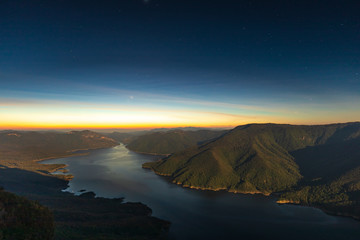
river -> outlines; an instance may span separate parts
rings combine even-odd
[[[258,195],[248,195],[223,192],[206,191],[184,188],[170,182],[168,178],[156,175],[152,171],[141,168],[142,163],[155,160],[159,157],[140,154],[129,151],[123,144],[113,148],[90,151],[89,155],[64,158],[45,161],[42,163],[63,163],[68,165],[67,169],[75,177],[70,182],[67,191],[79,194],[81,190],[94,191],[98,197],[114,198],[123,197],[130,202],[141,202],[149,206],[154,211],[152,215],[172,222],[169,235],[170,239],[290,239],[360,239],[360,222],[349,218],[331,216],[315,208],[291,205],[278,205],[275,198]]]

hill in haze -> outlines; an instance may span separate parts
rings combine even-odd
[[[177,127],[175,128],[156,128],[149,130],[152,132],[161,132],[176,131],[180,130],[181,131],[192,131],[209,130],[213,130],[212,128],[196,127]],[[220,130],[224,130],[222,129],[217,129]]]
[[[138,137],[138,136],[143,135],[148,133],[148,131],[137,131],[135,132],[119,132],[105,133],[104,135],[115,140],[124,144],[128,144],[129,143]]]
[[[301,126],[270,124],[254,124],[239,126],[213,141],[175,153],[168,157],[156,162],[146,163],[142,166],[153,170],[158,174],[172,177],[173,181],[184,186],[196,188],[217,190],[221,189],[234,192],[270,194],[274,192],[284,192],[281,199],[299,203],[319,205],[327,203],[335,205],[346,204],[357,204],[360,194],[360,123],[339,124],[308,126]]]
[[[68,156],[72,155],[79,150],[105,148],[115,146],[119,143],[113,139],[91,131],[73,131],[65,133],[55,132],[36,132],[14,131],[2,131],[0,134],[0,165],[8,167],[13,167],[41,172],[53,171],[61,166],[54,165],[38,164],[37,161],[45,159]]]
[[[207,130],[198,130],[194,131],[190,130],[181,130],[177,129],[173,130],[148,133],[137,137],[130,141],[127,146],[130,150],[142,153],[153,154],[158,154],[167,155],[179,151],[183,150],[191,146],[201,144],[207,141],[213,140],[224,134],[227,131]]]

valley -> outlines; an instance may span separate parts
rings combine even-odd
[[[360,170],[360,123],[351,123],[307,126],[276,124],[251,124],[239,126],[230,130],[169,130],[102,134],[89,131],[55,132],[34,132],[4,131],[0,132],[1,170],[0,185],[6,190],[37,201],[50,209],[54,213],[55,239],[94,237],[107,229],[107,239],[124,239],[131,236],[137,239],[166,238],[169,230],[171,239],[180,234],[181,228],[188,227],[180,224],[178,219],[167,213],[177,211],[173,207],[167,208],[154,199],[155,195],[164,196],[180,194],[168,189],[172,185],[179,187],[191,188],[196,192],[218,191],[222,197],[223,192],[240,193],[238,200],[231,200],[231,204],[241,203],[241,194],[265,195],[272,204],[292,204],[316,207],[331,215],[339,215],[359,219],[360,215]],[[149,169],[157,174],[165,177],[156,178],[152,192],[148,192],[146,182],[152,173],[143,169]],[[128,200],[145,202],[149,207],[140,203],[125,203],[124,198]],[[101,185],[103,181],[110,181],[115,187]],[[185,191],[189,196],[184,198],[185,203],[193,193]],[[83,184],[82,177],[88,180],[90,185]],[[157,217],[151,217],[153,206]],[[102,177],[98,180],[100,185],[95,184],[98,175]],[[68,192],[60,192],[68,187]],[[115,170],[106,170],[109,166]],[[189,206],[196,203],[189,201]],[[116,189],[121,192],[113,194]],[[99,159],[109,159],[104,162]],[[183,198],[182,193],[177,198]],[[102,190],[109,188],[109,192]],[[141,189],[145,192],[137,193]]]

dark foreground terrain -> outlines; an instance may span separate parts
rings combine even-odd
[[[67,187],[67,181],[50,176],[46,176],[20,169],[1,168],[0,171],[0,184],[8,191],[36,201],[42,205],[47,207],[53,212],[55,223],[55,239],[160,239],[166,237],[166,233],[169,227],[170,223],[151,216],[151,209],[140,203],[123,203],[122,199],[116,199],[94,198],[93,193],[85,193],[79,196],[75,196],[69,193],[60,192]],[[45,225],[39,225],[50,229],[52,222],[45,221]],[[49,239],[36,237],[28,239]]]
[[[26,239],[30,240],[34,239],[52,239],[54,235],[54,224],[52,212],[47,208],[38,203],[5,191],[0,188],[0,239]]]

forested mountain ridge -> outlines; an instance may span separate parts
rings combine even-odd
[[[143,153],[154,154],[158,154],[167,155],[179,151],[183,150],[194,145],[201,144],[208,141],[214,140],[222,135],[228,131],[221,130],[203,130],[187,131],[179,129],[175,129],[175,130],[152,132],[145,134],[139,136],[130,141],[127,146],[130,150]]]
[[[294,202],[300,202],[309,204],[316,203],[332,202],[338,204],[342,201],[346,204],[351,204],[359,200],[360,178],[360,151],[360,122],[353,123],[305,126],[276,124],[251,124],[237,127],[212,142],[178,152],[157,162],[145,163],[143,167],[150,168],[159,174],[172,177],[174,182],[188,187],[218,190],[222,189],[233,192],[270,194],[274,192],[283,192],[282,201],[288,200]],[[317,193],[320,189],[324,191],[322,195]]]

